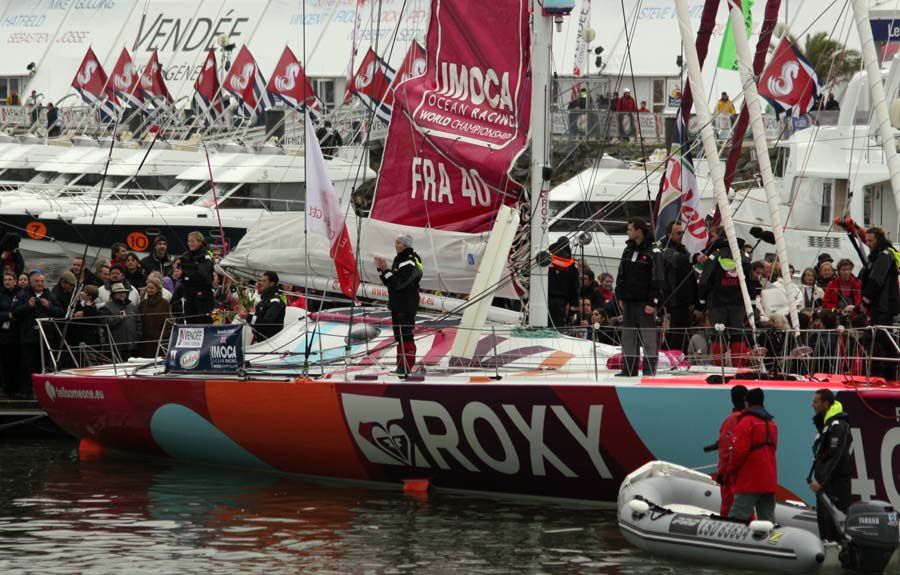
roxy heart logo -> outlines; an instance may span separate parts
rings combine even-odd
[[[44,388],[46,393],[51,401],[55,401],[56,397],[56,390],[49,380],[45,380]]]
[[[399,423],[392,423],[386,426],[379,424],[373,424],[371,428],[371,435],[373,443],[383,451],[400,462],[406,465],[412,465],[411,456],[411,445],[409,437],[407,433]]]

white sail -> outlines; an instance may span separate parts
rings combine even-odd
[[[394,240],[398,233],[409,233],[413,238],[413,247],[422,258],[424,269],[420,287],[426,290],[439,290],[445,293],[469,294],[488,241],[489,233],[474,234],[426,229],[364,219],[361,226],[357,217],[352,213],[347,216],[346,222],[352,243],[357,249],[357,259],[362,281],[378,285],[382,284],[373,260],[376,255],[391,261],[394,256]],[[225,257],[221,265],[250,273],[259,273],[269,270],[294,278],[335,278],[334,261],[329,257],[329,241],[321,235],[304,233],[304,213],[266,213],[251,227],[235,249]],[[516,298],[512,285],[504,283],[495,296]]]

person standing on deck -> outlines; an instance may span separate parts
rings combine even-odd
[[[198,231],[189,232],[187,241],[188,245],[188,251],[180,257],[182,274],[181,296],[183,300],[183,315],[185,323],[192,324],[212,323],[209,315],[213,308],[214,303],[213,292],[213,270],[214,262],[207,248],[206,242],[202,233]]]
[[[147,275],[155,271],[161,273],[163,277],[172,275],[173,265],[173,261],[168,252],[168,244],[167,239],[164,235],[159,235],[155,238],[153,252],[143,258],[140,262]]]
[[[387,288],[389,293],[388,306],[391,311],[393,332],[397,346],[397,374],[408,375],[414,366],[417,352],[413,331],[419,302],[419,285],[423,272],[423,267],[420,256],[413,250],[411,234],[402,233],[396,237],[394,246],[397,253],[390,268],[383,257],[377,256],[373,259],[382,281]]]
[[[640,357],[640,347],[644,349],[643,375],[655,375],[658,358],[658,335],[656,329],[656,313],[661,301],[665,280],[662,252],[651,239],[649,227],[642,218],[632,218],[627,225],[628,240],[620,262],[616,283],[616,299],[621,307],[623,316],[622,336],[623,370],[616,375],[622,377],[631,377],[636,375]]]
[[[563,236],[551,245],[549,249],[551,261],[548,271],[548,305],[550,328],[561,329],[568,325],[570,317],[579,311],[580,291],[579,272],[571,253],[571,249],[568,239]]]
[[[865,265],[860,275],[862,286],[862,298],[858,310],[868,316],[870,326],[893,326],[893,319],[900,311],[900,286],[898,286],[898,267],[900,263],[896,258],[893,249],[882,228],[873,227],[866,231],[865,242],[870,251]],[[897,379],[896,363],[890,359],[897,357],[890,335],[879,329],[874,335],[872,350],[873,357],[886,359],[872,361],[871,375],[885,378],[889,382]]]
[[[239,303],[237,309],[238,315],[253,328],[255,335],[255,342],[265,341],[280,332],[283,328],[286,308],[286,304],[278,292],[279,277],[275,271],[265,271],[258,284],[257,290],[260,295],[260,301],[256,304],[255,309],[252,313]]]
[[[697,303],[698,281],[697,275],[693,268],[694,262],[703,263],[707,257],[701,253],[691,255],[683,243],[685,227],[682,223],[674,220],[667,225],[668,236],[663,251],[663,260],[665,265],[666,297],[665,307],[669,317],[668,348],[687,352],[687,346],[690,336],[688,329],[692,326],[693,320],[692,314]]]
[[[820,538],[827,541],[840,541],[840,535],[829,512],[822,501],[822,496],[826,495],[838,510],[846,514],[849,508],[851,491],[851,462],[850,453],[852,438],[848,414],[843,411],[843,407],[830,389],[824,388],[815,392],[812,404],[815,414],[813,421],[818,433],[813,444],[814,463],[807,480],[817,499],[816,507]]]

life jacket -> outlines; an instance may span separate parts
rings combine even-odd
[[[750,445],[750,453],[757,450],[768,446],[769,447],[776,448],[776,444],[771,440],[770,433],[770,420],[764,420],[765,428],[765,438],[763,442]]]
[[[572,258],[566,258],[556,255],[551,255],[551,266],[560,269],[567,269],[575,264],[575,260]]]
[[[898,250],[891,245],[887,247],[888,253],[893,257],[895,265],[900,272],[900,250]]]

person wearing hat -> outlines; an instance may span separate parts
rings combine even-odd
[[[113,358],[117,361],[125,361],[130,357],[134,356],[141,338],[142,330],[141,320],[135,303],[129,300],[130,289],[122,283],[114,283],[111,287],[111,296],[109,300],[100,310],[101,316],[108,329],[111,340],[110,344],[115,346],[117,356]]]
[[[729,448],[726,474],[734,480],[734,499],[728,517],[748,521],[755,510],[758,519],[775,522],[775,495],[777,488],[777,469],[776,454],[778,438],[778,430],[773,417],[764,407],[764,392],[760,387],[747,391],[746,408],[740,415],[734,427],[731,444]]]
[[[579,300],[579,272],[572,257],[571,248],[568,240],[564,235],[550,246],[551,261],[548,272],[548,300],[549,322],[551,327],[558,329],[565,327],[568,323],[569,316],[578,310]]]
[[[661,303],[665,282],[665,272],[662,251],[656,246],[647,223],[642,218],[631,218],[627,225],[628,240],[621,259],[616,280],[615,296],[622,309],[622,339],[623,369],[616,376],[632,377],[637,374],[641,346],[644,351],[643,375],[655,375],[658,361],[658,335],[656,327],[656,314]]]
[[[736,110],[727,92],[722,92],[721,96],[716,105],[716,114],[725,115],[731,116],[736,115]]]
[[[618,100],[616,106],[616,112],[623,113],[632,113],[637,112],[637,104],[632,96],[630,88],[625,88],[622,96]]]
[[[706,250],[709,254],[700,277],[698,294],[701,304],[705,304],[711,325],[721,324],[725,326],[724,342],[717,340],[713,342],[711,351],[715,365],[724,365],[726,361],[726,353],[730,347],[731,361],[733,367],[745,367],[749,360],[749,351],[742,335],[746,315],[737,268],[738,264],[743,266],[745,278],[750,280],[752,273],[749,262],[740,253],[736,257],[732,256],[727,237],[722,226],[715,226],[710,231],[711,244]]]
[[[168,341],[171,325],[168,321],[170,317],[170,302],[164,298],[162,282],[156,274],[147,279],[144,296],[137,307],[142,332],[140,342],[137,347],[137,356],[145,358],[155,358],[157,354],[159,341]]]
[[[397,374],[408,375],[414,367],[417,350],[413,332],[419,300],[419,284],[424,271],[420,256],[413,250],[412,236],[407,233],[401,233],[396,237],[394,245],[396,253],[392,265],[388,267],[385,258],[375,255],[374,262],[389,295],[388,306],[391,311],[393,332],[397,347]]]
[[[203,324],[211,323],[210,313],[214,307],[213,286],[213,270],[214,262],[207,248],[205,238],[201,232],[193,231],[188,236],[188,251],[180,257],[182,273],[182,283],[179,288],[180,294],[174,294],[173,299],[178,298],[183,299],[183,317],[185,323]]]
[[[733,441],[734,430],[746,406],[746,397],[749,389],[742,385],[736,385],[731,388],[730,394],[733,407],[732,412],[728,415],[720,426],[718,439],[716,446],[718,450],[717,479],[720,486],[721,500],[720,515],[727,517],[730,511],[734,498],[734,478],[727,473],[731,446]]]
[[[146,276],[155,271],[159,272],[165,277],[171,276],[173,268],[173,261],[168,252],[168,245],[167,238],[162,235],[157,235],[154,241],[154,248],[152,252],[140,260],[141,267],[145,270]]]

